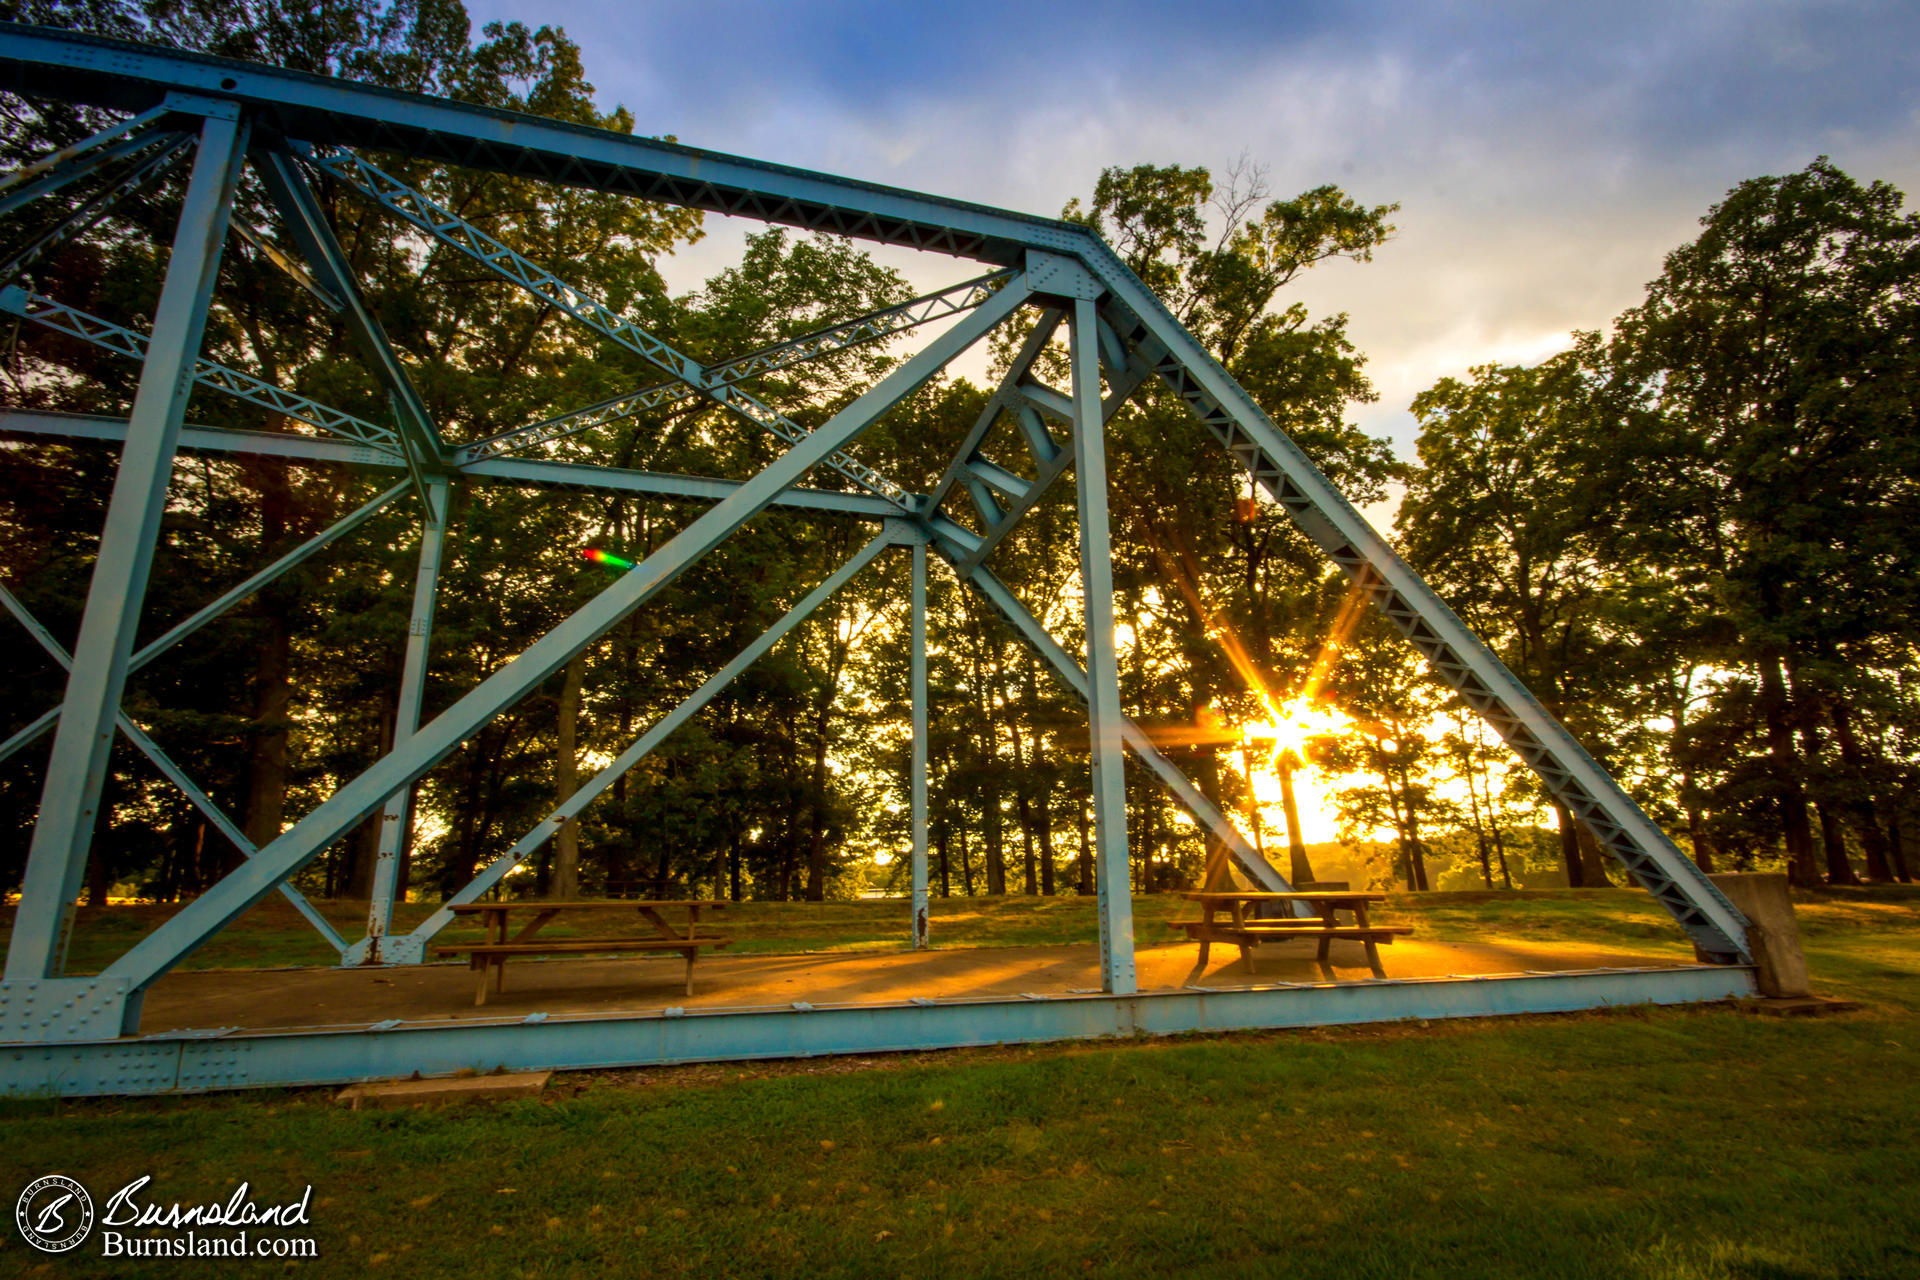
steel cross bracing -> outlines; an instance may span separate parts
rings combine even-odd
[[[136,1022],[138,993],[348,831],[390,795],[418,779],[479,728],[516,703],[578,653],[658,593],[767,506],[782,491],[872,426],[879,417],[925,384],[958,355],[995,328],[1029,297],[1022,277],[1016,276],[988,302],[942,334],[742,486],[704,513],[645,560],[413,735],[403,751],[391,752],[312,811],[279,838],[108,966],[102,977],[128,982],[127,1017]]]
[[[707,367],[708,383],[723,386],[788,368],[808,360],[872,342],[981,305],[1011,273],[997,272]],[[582,409],[506,431],[461,447],[458,453],[460,463],[525,451],[637,413],[689,402],[700,393],[688,382],[678,379],[608,399]]]
[[[704,367],[587,292],[569,284],[409,186],[351,153],[311,149],[306,157],[319,168],[417,228],[464,253],[506,279],[652,363],[692,389],[786,443],[794,444],[807,435],[806,429],[726,380],[714,379]],[[825,464],[862,487],[905,506],[901,489],[868,466],[840,452]]]
[[[155,122],[170,110],[162,106],[123,121],[89,137],[85,141],[7,175],[0,187],[0,215],[8,214],[34,200],[59,191],[75,182],[93,175],[121,159],[181,135],[171,130],[156,127]]]
[[[397,453],[400,447],[394,431],[288,391],[242,371],[199,357],[193,367],[193,380],[199,384],[359,444],[376,446]],[[0,309],[137,361],[145,361],[149,336],[10,284],[0,291]]]
[[[130,677],[178,643],[306,561],[339,538],[361,526],[406,490],[404,482],[383,492],[228,591],[131,655],[126,671]],[[62,707],[55,707],[0,744],[0,763],[44,734],[58,721]],[[16,610],[23,623],[27,621],[22,611]],[[63,666],[70,660],[60,657]]]
[[[35,723],[59,725],[47,787],[1,994],[59,1004],[66,1011],[25,1029],[0,1007],[0,1039],[76,1040],[133,1030],[145,987],[376,808],[403,801],[412,781],[761,511],[774,505],[882,523],[880,537],[622,755],[638,759],[885,545],[913,547],[915,768],[924,768],[923,562],[930,545],[1090,707],[1104,971],[1109,991],[1130,989],[1131,949],[1119,752],[1130,751],[1218,838],[1249,881],[1274,889],[1286,882],[1119,711],[1105,545],[1104,425],[1149,376],[1168,384],[1301,527],[1362,589],[1713,957],[1746,958],[1745,920],[1425,585],[1107,247],[1082,227],[615,134],[196,55],[0,24],[0,87],[135,114],[0,183],[0,213],[128,162],[113,190],[184,128],[196,155],[151,338],[14,288],[0,294],[0,307],[146,362],[128,420],[0,410],[0,433],[118,441],[124,456],[63,708]],[[422,489],[478,480],[586,491],[625,491],[712,504],[676,538],[430,722],[93,979],[63,978],[60,957],[104,757],[97,734],[124,720],[118,693],[128,672],[371,514],[366,508],[229,592],[137,654],[131,648],[170,461],[181,448],[412,470]],[[342,148],[380,151],[971,256],[999,268],[989,276],[705,368]],[[305,156],[422,230],[463,250],[664,369],[672,381],[463,447],[444,447],[353,279],[292,155]],[[397,432],[334,411],[196,355],[222,241],[230,230],[347,319],[394,401]],[[875,420],[1015,312],[1033,306],[1040,324],[932,494],[912,495],[844,452]],[[741,482],[507,455],[641,408],[716,401],[791,446],[760,474]],[[1064,650],[984,565],[1025,513],[1070,469],[1078,489],[1088,663]],[[956,322],[818,429],[809,433],[737,388],[739,381],[949,316]],[[345,439],[184,426],[185,390],[196,380]],[[242,157],[252,156],[308,269],[256,229],[231,222],[234,184]],[[500,875],[618,776],[605,770],[490,868]],[[1036,380],[1031,365],[1066,322],[1073,384],[1065,394]],[[914,779],[914,910],[925,908],[925,778]],[[1022,467],[1003,466],[981,450],[996,422],[1012,421],[1027,450]],[[415,612],[419,678],[424,678],[434,578],[424,553]],[[795,482],[819,466],[840,470],[869,493],[800,489]],[[971,532],[940,511],[954,489],[965,489],[985,532]],[[430,932],[385,939],[387,959],[414,959]],[[377,955],[378,909],[354,957]],[[0,747],[0,757],[45,729],[31,727]],[[99,199],[81,201],[76,219],[95,215]],[[248,150],[254,117],[271,122]]]
[[[123,710],[115,715],[117,729],[204,815],[210,825],[238,849],[244,857],[253,857],[258,850],[186,774]],[[0,601],[62,670],[71,670],[72,657],[5,586],[0,586]],[[278,887],[283,896],[306,918],[337,953],[344,953],[346,945],[333,928],[295,887],[283,882]]]
[[[0,280],[13,280],[49,252],[89,231],[125,198],[143,189],[164,174],[191,144],[191,138],[185,134],[167,133],[160,137],[158,146],[123,175],[89,198],[67,216],[64,221],[0,265]]]

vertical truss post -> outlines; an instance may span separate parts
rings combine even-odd
[[[911,610],[910,633],[911,653],[912,747],[910,768],[913,941],[914,949],[925,949],[929,942],[928,813],[928,746],[929,720],[927,666],[926,585],[927,547],[923,539],[911,547]]]
[[[419,724],[450,497],[446,477],[429,478],[423,496],[428,512],[423,524],[417,573],[395,717],[393,752],[404,752]],[[394,792],[385,803],[370,898],[366,941],[347,952],[347,963],[380,963],[380,945],[390,931],[392,910],[398,886],[400,862],[407,855],[413,783]]]
[[[1091,299],[1077,298],[1074,303],[1070,335],[1075,460],[1086,639],[1097,899],[1099,912],[1103,991],[1129,995],[1136,990],[1125,802],[1123,717],[1119,697],[1101,395],[1095,305]]]
[[[61,976],[76,897],[83,877],[114,729],[183,419],[248,131],[235,106],[211,103],[201,126],[197,154],[185,194],[89,590],[50,760],[6,965],[7,979],[28,980]]]

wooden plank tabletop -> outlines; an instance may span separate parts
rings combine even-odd
[[[1331,902],[1350,901],[1387,901],[1388,895],[1383,892],[1340,890],[1283,892],[1251,891],[1183,891],[1179,894],[1184,899],[1201,902],[1214,901],[1222,902],[1293,901]]]

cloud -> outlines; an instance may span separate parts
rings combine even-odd
[[[1798,169],[1823,152],[1861,179],[1883,177],[1911,192],[1920,170],[1920,7],[1841,3],[1533,5],[1164,3],[907,5],[718,3],[645,9],[612,0],[585,0],[554,16],[580,41],[601,97],[633,107],[641,132],[674,134],[692,144],[1049,215],[1090,190],[1102,166],[1144,162],[1225,165],[1241,152],[1268,166],[1276,195],[1334,181],[1365,202],[1400,201],[1399,235],[1368,265],[1332,264],[1313,273],[1295,292],[1317,313],[1345,311],[1383,397],[1356,418],[1410,448],[1409,399],[1436,378],[1488,360],[1525,361],[1550,355],[1573,329],[1599,327],[1639,298],[1667,251],[1690,238],[1707,207],[1743,178]],[[715,220],[716,236],[669,273],[681,285],[722,263],[745,228]],[[961,278],[966,264],[888,253],[922,286]],[[513,16],[504,0],[478,0],[475,17]]]

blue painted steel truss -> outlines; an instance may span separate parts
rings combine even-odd
[[[878,537],[452,900],[476,898],[877,555],[899,545],[911,555],[913,945],[927,945],[924,593],[929,550],[998,610],[1089,711],[1104,999],[1042,1015],[965,1001],[864,1022],[824,1014],[807,1024],[809,1052],[1212,1026],[1226,1001],[1231,1025],[1280,1025],[1314,1007],[1328,1021],[1356,1000],[1380,1017],[1457,1007],[1488,1013],[1635,998],[1716,998],[1745,989],[1743,969],[1584,981],[1587,995],[1545,994],[1535,979],[1459,1006],[1404,985],[1280,1005],[1272,993],[1130,999],[1134,986],[1122,761],[1129,752],[1217,838],[1249,881],[1276,890],[1287,882],[1121,712],[1109,575],[1104,425],[1140,386],[1157,377],[1179,395],[1229,452],[1673,916],[1707,958],[1735,967],[1750,959],[1744,918],[1371,527],[1098,237],[1076,225],[593,129],[171,50],[0,23],[0,89],[127,114],[91,138],[0,179],[0,215],[82,183],[95,188],[59,227],[9,260],[9,276],[194,156],[151,334],[0,280],[0,309],[143,363],[127,420],[0,410],[0,431],[22,439],[92,439],[120,446],[122,458],[80,635],[70,660],[8,594],[4,602],[70,670],[64,703],[0,745],[0,761],[51,729],[55,742],[0,994],[0,1090],[52,1086],[81,1093],[337,1079],[471,1064],[585,1065],[574,1031],[488,1024],[381,1035],[271,1037],[244,1050],[272,1067],[234,1073],[234,1038],[137,1037],[142,992],[266,893],[287,893],[350,963],[417,963],[446,912],[402,938],[385,932],[411,787],[424,773],[757,515],[775,506],[879,523]],[[411,486],[427,511],[395,748],[276,839],[255,850],[119,709],[125,678],[186,635],[362,524]],[[631,196],[973,259],[989,270],[955,286],[765,349],[705,365],[376,166],[380,153]],[[656,366],[663,380],[603,402],[464,445],[445,442],[364,298],[308,181],[324,172],[409,228],[459,252]],[[429,723],[414,724],[428,666],[441,525],[451,487],[475,483],[646,493],[708,506],[678,535]],[[132,644],[172,462],[179,451],[247,452],[404,472],[403,482],[135,652]],[[238,869],[91,979],[65,975],[65,945],[116,723],[247,853]],[[228,232],[343,318],[390,398],[391,423],[369,422],[198,355],[215,275]],[[859,436],[960,354],[1020,312],[1038,317],[1025,346],[931,494],[912,494],[856,456]],[[779,439],[784,453],[747,481],[631,471],[528,454],[631,414],[708,403]],[[1049,487],[1071,475],[1078,497],[1087,658],[1067,652],[986,567],[990,556]],[[861,396],[811,432],[746,389],[749,379],[937,321],[952,322]],[[383,808],[393,820],[367,936],[348,944],[290,888],[290,878],[370,813]],[[608,1061],[656,1061],[770,1052],[795,1024],[758,1015],[622,1027]],[[306,428],[239,432],[184,424],[187,390],[197,382]],[[257,171],[285,229],[277,236],[233,218],[234,187],[244,161]],[[1064,327],[1072,385],[1050,388],[1035,374],[1036,357]],[[857,492],[800,487],[816,470],[834,471]],[[993,443],[1010,423],[1018,463]]]

